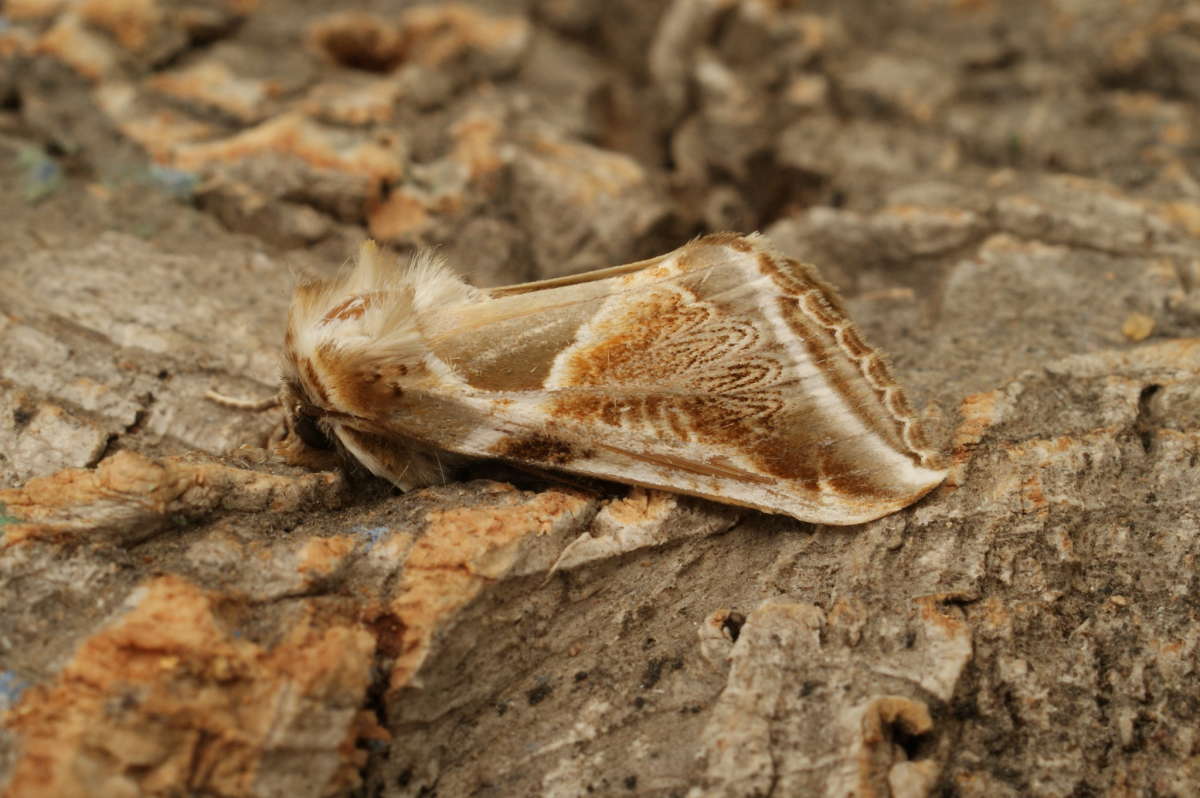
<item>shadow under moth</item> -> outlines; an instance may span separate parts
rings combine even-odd
[[[455,467],[472,458],[490,458],[713,499],[824,524],[855,524],[880,517],[918,500],[946,476],[884,359],[856,333],[837,295],[810,266],[780,255],[759,235],[717,234],[699,238],[670,253],[640,262],[558,279],[491,289],[472,288],[431,255],[417,256],[406,267],[395,263],[370,242],[362,246],[356,266],[333,280],[304,283],[295,292],[287,325],[281,401],[289,432],[280,451],[292,462],[312,465],[335,453],[406,489],[445,481]]]

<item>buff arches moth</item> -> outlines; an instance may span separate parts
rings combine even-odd
[[[292,463],[315,465],[346,458],[405,489],[441,482],[470,459],[487,458],[707,498],[825,524],[857,524],[902,509],[939,485],[946,473],[882,355],[860,338],[835,291],[810,266],[781,255],[760,235],[714,234],[697,239],[660,257],[579,275],[493,289],[473,288],[430,254],[397,265],[371,242],[363,245],[355,266],[334,279],[301,284],[294,293],[287,326],[280,399],[288,432],[279,451]]]

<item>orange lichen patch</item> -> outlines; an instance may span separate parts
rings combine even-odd
[[[391,120],[402,91],[401,83],[389,77],[364,80],[337,80],[320,83],[309,92],[303,104],[303,109],[308,114],[340,124],[360,126],[387,122]]]
[[[1185,122],[1176,122],[1176,123],[1165,125],[1160,128],[1158,137],[1161,142],[1172,147],[1177,148],[1185,147],[1193,138],[1195,134],[1192,126]]]
[[[834,602],[827,615],[827,627],[830,633],[838,635],[844,645],[851,647],[857,646],[861,640],[863,628],[868,618],[868,610],[861,601],[852,597],[839,597]]]
[[[1149,260],[1143,273],[1151,281],[1165,290],[1170,291],[1179,287],[1180,283],[1180,270],[1188,268],[1169,257],[1160,257]]]
[[[111,189],[103,184],[99,183],[90,183],[85,188],[89,195],[95,199],[102,202],[107,202],[111,201],[113,197],[113,193]],[[92,382],[84,377],[76,381],[76,384],[82,387]],[[108,386],[102,386],[97,384],[95,389],[97,392],[109,390]]]
[[[1186,639],[1166,640],[1152,644],[1150,651],[1154,662],[1163,679],[1170,683],[1179,683],[1194,678],[1195,663],[1197,655],[1197,644],[1194,636],[1190,636]]]
[[[0,503],[12,519],[4,527],[3,547],[11,546],[30,539],[44,538],[68,540],[78,537],[136,538],[146,536],[170,522],[172,517],[210,512],[218,507],[228,510],[295,510],[313,501],[332,500],[344,483],[341,475],[326,473],[288,477],[234,468],[211,462],[189,462],[183,458],[152,459],[125,449],[102,461],[95,469],[67,469],[48,476],[34,479],[22,487],[0,491]]]
[[[399,31],[404,43],[405,60],[431,67],[437,67],[452,61],[473,50],[495,55],[515,54],[524,47],[530,36],[529,22],[522,17],[490,15],[472,6],[457,3],[418,6],[407,11],[400,18]]]
[[[1061,559],[1065,561],[1072,561],[1076,560],[1075,546],[1070,534],[1067,529],[1059,527],[1048,531],[1047,538],[1047,542],[1057,550]]]
[[[1106,350],[1087,355],[1085,375],[1094,376],[1132,372],[1167,371],[1167,372],[1200,370],[1200,338],[1181,338],[1166,340],[1128,349]]]
[[[970,636],[970,627],[963,621],[946,613],[941,606],[942,596],[938,595],[915,597],[914,602],[917,606],[919,615],[927,628],[931,627],[947,637]]]
[[[640,488],[633,488],[625,498],[613,500],[605,505],[604,511],[615,525],[632,526],[664,518],[677,508],[679,500],[675,495],[656,490]]]
[[[962,672],[972,655],[972,635],[970,626],[966,623],[958,609],[945,606],[940,595],[928,595],[915,598],[916,609],[927,649],[927,664],[923,667],[917,681],[927,692],[947,701],[953,694]]]
[[[355,787],[360,762],[351,740],[364,727],[358,716],[369,683],[374,644],[370,634],[353,624],[336,619],[300,618],[288,638],[270,650],[231,635],[216,618],[212,595],[178,577],[166,576],[148,583],[130,596],[128,612],[84,642],[54,681],[28,689],[6,718],[7,728],[17,736],[19,750],[5,795],[146,795],[181,789],[197,794],[252,795],[262,761],[285,762],[328,791]]]
[[[8,60],[29,55],[35,50],[36,42],[33,35],[28,31],[13,27],[0,32],[0,59]]]
[[[933,722],[927,706],[922,702],[900,696],[884,696],[872,700],[863,716],[863,741],[869,744],[884,742],[890,736],[885,733],[886,727],[897,727],[907,735],[912,736],[924,734],[932,730]]]
[[[392,740],[392,735],[386,728],[379,724],[376,714],[368,710],[361,710],[356,717],[355,727],[351,742],[359,740],[370,740],[386,742]]]
[[[1048,503],[1043,489],[1043,485],[1039,475],[1035,474],[1028,477],[1022,482],[1020,491],[1022,504],[1022,509],[1026,512],[1034,512],[1040,515],[1045,515],[1048,511]]]
[[[624,155],[606,151],[553,136],[541,135],[532,142],[532,156],[529,160],[530,166],[545,173],[545,182],[558,186],[574,205],[591,206],[603,198],[617,197],[644,184],[646,180],[645,172],[635,161]]]
[[[1086,194],[1092,193],[1104,195],[1127,203],[1132,207],[1140,207],[1140,201],[1125,193],[1122,188],[1113,183],[1098,179],[1079,175],[1057,174],[1049,178],[1049,185],[1060,186]]]
[[[1050,475],[1062,473],[1078,473],[1096,468],[1104,468],[1106,460],[1119,458],[1113,438],[1117,428],[1101,428],[1074,436],[1068,435],[1045,439],[1031,439],[1003,447],[1002,451],[1012,465],[1010,474],[993,485],[993,494],[998,498],[1009,494],[1023,512],[1034,512],[1041,515],[1058,502],[1057,496],[1061,491],[1056,481],[1048,481]]]
[[[500,139],[501,131],[500,121],[493,115],[471,113],[454,123],[450,131],[455,143],[451,158],[465,166],[472,180],[494,173],[503,166],[504,160],[500,154],[497,145]]]
[[[1085,441],[1081,439],[1064,435],[1053,438],[1027,440],[1005,447],[1005,452],[1012,461],[1031,459],[1039,465],[1045,465],[1050,458],[1069,452],[1079,447]]]
[[[1151,38],[1146,28],[1137,28],[1116,39],[1108,49],[1109,58],[1113,67],[1123,70],[1131,70],[1145,63],[1152,49]]]
[[[945,484],[952,487],[961,485],[965,477],[965,471],[974,447],[981,441],[987,430],[1000,420],[1003,395],[999,390],[990,392],[970,395],[964,398],[960,405],[960,414],[963,420],[956,430],[953,438],[950,471]]]
[[[110,34],[124,48],[135,52],[141,50],[151,38],[154,31],[162,22],[163,14],[156,0],[83,0],[78,7],[79,13],[86,22]]]
[[[880,211],[881,215],[907,220],[925,220],[930,219],[943,220],[949,223],[959,223],[971,220],[976,216],[973,212],[965,209],[946,207],[932,207],[927,205],[909,204],[896,204],[884,207]]]
[[[97,88],[93,95],[97,104],[124,134],[144,148],[156,162],[165,163],[171,160],[178,146],[206,140],[218,134],[219,128],[165,109],[143,110],[140,106],[139,98],[134,88],[128,84],[108,83]]]
[[[1164,104],[1161,96],[1152,92],[1125,91],[1121,92],[1114,92],[1111,98],[1112,107],[1120,114],[1137,118],[1149,119],[1161,117],[1164,110]]]
[[[173,167],[196,172],[217,163],[236,161],[267,153],[296,157],[316,169],[325,169],[369,178],[375,181],[393,181],[403,173],[404,161],[395,150],[360,134],[326,128],[295,112],[281,115],[239,134],[221,140],[180,147],[176,150]]]
[[[264,104],[278,90],[273,82],[242,77],[235,74],[228,66],[216,61],[205,61],[182,69],[161,73],[151,78],[147,83],[152,89],[180,100],[197,103],[217,110],[243,122],[256,122],[266,114]]]
[[[314,48],[333,62],[346,67],[374,72],[388,72],[398,66],[404,56],[404,44],[400,33],[394,25],[374,15],[358,11],[346,11],[320,19],[311,27],[308,38]]]
[[[845,780],[836,791],[861,796],[878,796],[900,794],[925,795],[935,782],[940,766],[936,760],[907,761],[898,743],[900,739],[909,739],[930,733],[933,729],[932,718],[924,702],[897,695],[873,697],[867,704],[855,709],[850,717],[842,721],[852,727],[854,735],[848,765],[853,767],[852,771],[841,774]],[[892,791],[901,785],[912,789]]]
[[[886,207],[877,216],[874,223],[891,235],[903,240],[905,246],[915,253],[931,254],[964,244],[983,230],[983,224],[977,213],[965,209],[926,205],[900,204]]]
[[[435,631],[477,595],[486,584],[504,576],[517,560],[521,543],[528,537],[548,533],[560,519],[573,517],[587,505],[587,499],[571,493],[548,491],[529,498],[512,491],[495,495],[494,500],[486,505],[430,512],[425,533],[413,546],[406,561],[402,582],[388,610],[394,618],[395,639],[391,643],[396,656],[390,679],[391,689],[397,689],[409,683],[428,655]]]
[[[1155,320],[1145,314],[1135,312],[1128,315],[1122,324],[1121,332],[1130,341],[1139,342],[1144,340],[1152,334],[1155,324]]]
[[[298,552],[297,570],[313,578],[325,577],[334,572],[344,564],[347,556],[355,550],[357,542],[352,536],[343,535],[325,538],[312,538]]]
[[[1008,639],[1012,636],[1013,617],[1003,600],[997,597],[987,597],[982,600],[972,613],[972,617],[975,621],[977,632],[987,638],[996,639]]]
[[[86,79],[97,82],[114,71],[119,61],[119,50],[106,38],[85,28],[76,15],[64,14],[58,18],[53,26],[38,41],[34,52],[48,55],[61,61]]]
[[[981,244],[979,254],[986,257],[997,257],[1011,254],[1036,256],[1061,252],[1061,247],[1037,241],[1023,239],[1007,233],[997,233],[988,236],[985,241]],[[1032,198],[1020,196],[1011,196],[1001,199],[998,203],[1004,210],[1027,219],[1041,217],[1050,213],[1050,209]]]
[[[803,108],[814,108],[822,106],[827,102],[830,84],[828,78],[822,75],[806,75],[793,77],[782,92],[782,96],[789,104]]]
[[[1193,237],[1200,238],[1200,204],[1183,201],[1163,203],[1160,207],[1162,214],[1167,220],[1181,228]]]
[[[18,21],[48,19],[60,12],[65,4],[66,0],[7,0],[4,7],[4,15],[13,21]]]
[[[368,228],[373,238],[382,241],[395,241],[416,235],[429,227],[432,222],[430,212],[423,201],[401,189],[393,191],[387,199],[368,210]]]
[[[399,562],[406,558],[414,542],[414,536],[405,532],[393,531],[370,549],[370,554],[373,558],[387,562]]]

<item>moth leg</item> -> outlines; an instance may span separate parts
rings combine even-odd
[[[265,437],[266,444],[263,448],[273,450],[283,443],[290,432],[286,417],[280,417],[272,426]]]
[[[455,479],[469,458],[400,437],[375,434],[341,425],[333,431],[340,446],[348,458],[376,476],[383,478],[405,491],[435,485],[443,485]]]
[[[304,440],[302,435],[297,431],[295,421],[286,415],[271,432],[271,451],[288,464],[316,470],[336,470],[342,463],[342,459],[336,448],[322,448],[314,446]]]

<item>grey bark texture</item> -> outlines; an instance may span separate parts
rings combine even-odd
[[[480,4],[377,2],[359,9],[269,0],[10,0],[0,18],[0,796],[973,796],[1192,795],[1200,792],[1198,537],[1200,530],[1200,13],[1189,2],[869,2],[497,0]],[[814,263],[842,292],[865,338],[884,350],[952,463],[948,481],[913,507],[866,525],[835,529],[617,485],[589,491],[482,463],[466,481],[403,495],[361,475],[288,468],[265,448],[279,415],[238,411],[204,400],[206,390],[256,399],[273,395],[285,313],[296,279],[334,274],[367,235],[404,254],[433,245],[480,286],[556,276],[657,255],[704,231],[762,229],[780,249]]]

